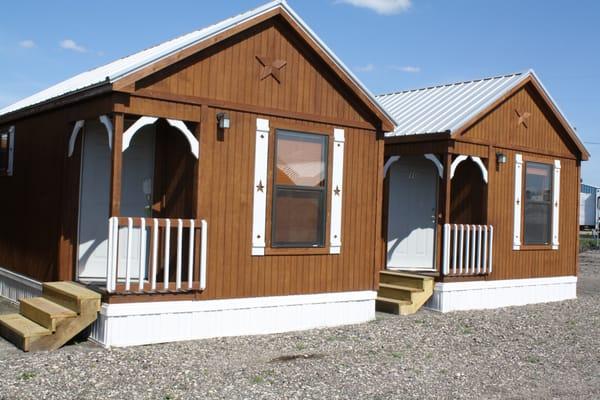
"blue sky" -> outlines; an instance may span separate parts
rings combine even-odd
[[[583,165],[583,181],[600,187],[600,125],[595,120],[600,114],[600,2],[593,0],[566,2],[562,0],[527,1],[521,0],[483,1],[477,0],[288,0],[292,6],[313,29],[374,93],[379,93],[520,71],[533,67],[592,153],[592,159]],[[44,2],[22,0],[3,3],[3,21],[0,27],[0,108],[70,76],[263,4],[261,0],[194,1],[67,1]]]

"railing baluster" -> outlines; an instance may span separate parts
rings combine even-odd
[[[459,263],[458,264],[458,273],[462,275],[462,271],[464,263],[465,235],[465,226],[461,224],[460,227],[460,251],[458,254]]]
[[[488,227],[487,225],[483,227],[483,247],[482,268],[482,273],[485,274],[487,273],[487,262],[488,242]]]
[[[139,261],[138,280],[139,284],[138,289],[140,292],[144,290],[144,280],[146,260],[146,232],[145,219],[140,217],[140,248]]]
[[[449,264],[448,255],[449,238],[448,231],[448,224],[444,224],[443,228],[443,232],[442,257],[442,270],[444,274],[448,274],[448,262]]]
[[[490,226],[489,241],[489,264],[488,273],[490,274],[492,273],[493,265],[493,230],[494,232],[493,226]]]
[[[453,262],[453,274],[456,274],[457,270],[457,244],[458,232],[458,228],[457,224],[453,224],[453,252],[452,256]]]
[[[201,243],[200,266],[200,290],[205,290],[206,286],[206,281],[207,259],[207,244],[208,232],[207,223],[204,219],[201,222]]]
[[[170,220],[166,218],[165,223],[165,239],[164,244],[165,242],[164,257],[164,272],[163,283],[164,287],[163,290],[169,290],[170,268]]]
[[[118,263],[119,241],[119,227],[118,218],[114,216],[113,231],[113,247],[111,264],[112,264],[112,274],[111,290],[115,292],[116,288],[118,279]]]
[[[481,273],[481,262],[482,242],[482,227],[480,224],[477,229],[477,268],[476,273],[479,274]]]
[[[109,217],[108,238],[107,260],[106,279],[106,288],[108,292],[111,292],[112,280],[112,262],[113,240],[113,229],[114,219]]]
[[[159,230],[158,225],[158,220],[154,217],[152,221],[153,222],[152,231],[152,261],[151,284],[151,290],[156,290],[157,273],[158,257]]]
[[[193,286],[193,271],[195,255],[194,253],[195,241],[194,243],[195,237],[195,221],[191,219],[190,224],[189,232],[188,267],[188,289],[192,290]]]
[[[472,235],[471,242],[471,273],[475,273],[476,261],[476,226],[472,224],[472,228],[471,235]]]
[[[176,268],[176,291],[181,289],[182,265],[182,249],[183,221],[180,219],[178,219],[177,224],[177,245]]]
[[[464,272],[468,273],[470,265],[470,250],[469,252],[470,246],[470,235],[471,237],[470,230],[470,225],[465,225],[465,235],[466,237],[464,250],[465,252],[465,267]],[[460,272],[463,273],[463,271]]]
[[[125,274],[125,290],[128,291],[130,290],[131,266],[132,239],[133,227],[133,219],[128,217],[127,222],[127,242],[126,251]]]

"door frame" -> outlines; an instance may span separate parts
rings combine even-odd
[[[439,198],[440,192],[440,180],[444,173],[443,170],[444,168],[439,159],[437,163],[431,158],[438,158],[433,154],[411,155],[394,155],[389,158],[384,168],[384,177],[387,182],[384,189],[385,193],[385,233],[385,252],[384,256],[385,262],[384,269],[390,271],[406,271],[415,272],[434,273],[438,272],[438,216],[440,204]],[[402,267],[389,267],[387,262],[388,252],[389,216],[389,209],[390,183],[391,183],[389,171],[393,165],[403,158],[419,158],[419,156],[429,160],[437,171],[435,183],[435,200],[434,215],[435,221],[433,227],[432,268]]]

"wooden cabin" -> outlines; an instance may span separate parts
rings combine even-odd
[[[101,294],[101,309],[90,338],[106,346],[123,346],[220,336],[267,333],[362,322],[375,318],[375,299],[384,244],[380,228],[383,186],[384,133],[394,130],[393,119],[348,69],[284,1],[277,1],[74,77],[8,107],[0,111],[0,295],[13,299],[42,295],[51,300],[70,295],[75,303],[81,300],[71,287],[44,284],[53,281],[73,281]],[[57,316],[46,310],[37,310],[49,320]],[[18,329],[8,320],[4,330]]]
[[[385,159],[384,231],[387,235],[386,263],[381,277],[402,270],[433,277],[436,282],[432,297],[425,306],[442,311],[489,308],[575,298],[578,264],[578,213],[580,165],[589,155],[576,134],[534,72],[528,72],[382,95],[377,98],[397,121],[397,128],[386,136]],[[389,307],[390,299],[380,299],[379,308]]]

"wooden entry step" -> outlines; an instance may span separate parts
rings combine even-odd
[[[409,273],[390,271],[380,271],[380,282],[376,304],[376,309],[379,311],[402,315],[408,315],[417,312],[433,294],[434,280],[432,277]]]
[[[18,347],[25,351],[54,350],[59,348],[94,322],[100,309],[100,294],[90,290],[74,282],[52,282],[43,284],[42,296],[20,300],[20,314],[0,315],[0,335],[13,343]]]

